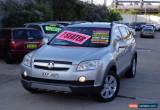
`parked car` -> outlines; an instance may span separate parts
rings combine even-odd
[[[129,78],[134,78],[136,74],[137,55],[135,39],[133,37],[129,32],[129,30],[127,26],[121,24],[103,23],[98,23],[83,23],[79,24],[71,25],[66,28],[61,32],[54,37],[49,43],[43,46],[39,49],[35,51],[30,53],[25,56],[21,65],[21,81],[24,88],[28,91],[32,93],[38,93],[43,91],[55,91],[68,93],[73,92],[86,92],[95,95],[95,98],[100,101],[107,102],[113,100],[117,95],[120,87],[119,76],[125,74]]]
[[[65,27],[70,25],[84,23],[88,21],[49,21],[46,23],[55,23],[61,25],[63,25]]]
[[[43,23],[26,23],[25,26],[27,28],[33,28],[38,30],[42,32],[42,34],[44,37],[43,41],[44,39],[44,43],[46,43],[51,39],[59,32],[61,31],[64,26],[63,26],[59,24],[49,23],[45,23],[41,22]]]
[[[130,24],[130,27],[134,29],[136,30],[134,31],[141,31],[144,25],[146,25],[146,23],[144,22],[134,22]]]
[[[155,30],[153,26],[146,26],[142,29],[141,33],[141,37],[144,38],[144,37],[147,38],[154,38]]]
[[[0,51],[1,57],[3,57],[7,64],[8,63],[13,63],[13,61],[18,60],[23,58],[23,56],[29,52],[38,48],[42,45],[42,40],[43,38],[40,31],[34,29],[24,28],[5,28],[1,29],[0,30]]]
[[[148,27],[152,27],[154,31],[157,31],[156,28],[155,24],[145,24],[147,25],[143,25],[142,29]]]

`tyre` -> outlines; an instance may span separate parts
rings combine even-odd
[[[96,97],[97,100],[101,102],[109,102],[113,100],[114,100],[117,95],[119,91],[120,86],[120,82],[118,77],[114,71],[110,71],[109,74],[106,75],[103,82],[101,89],[97,92]]]
[[[126,73],[125,76],[128,78],[134,78],[136,75],[137,65],[137,61],[135,56],[132,60],[132,61],[131,65],[129,69]]]

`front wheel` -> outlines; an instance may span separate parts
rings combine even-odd
[[[119,91],[120,84],[119,79],[116,74],[112,71],[111,70],[107,76],[106,74],[106,76],[103,83],[102,87],[100,91],[98,91],[97,96],[98,101],[104,102],[108,102],[113,100],[117,95]]]

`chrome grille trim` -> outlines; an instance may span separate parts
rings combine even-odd
[[[71,62],[59,61],[45,60],[34,60],[33,65],[35,68],[47,70],[63,71],[65,71],[69,70],[72,65],[72,63]],[[50,63],[52,64],[54,65],[50,65]]]
[[[56,68],[70,68],[71,66],[72,65],[64,64],[59,64],[55,63],[54,66]],[[34,62],[34,66],[37,66],[48,67],[48,63],[38,62]]]

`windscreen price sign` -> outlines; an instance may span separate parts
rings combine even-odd
[[[82,44],[87,41],[87,40],[91,38],[91,36],[90,36],[76,32],[66,31],[63,32],[56,37],[58,39],[59,39],[72,42],[78,44]]]

